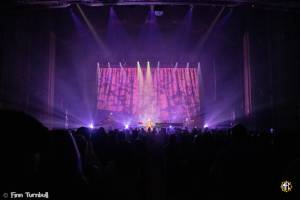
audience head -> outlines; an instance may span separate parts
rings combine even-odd
[[[247,138],[247,130],[245,126],[241,124],[239,124],[235,125],[234,127],[232,127],[231,131],[233,139],[237,140],[238,141],[243,140]]]
[[[29,115],[22,112],[14,111],[0,111],[1,130],[0,149],[0,155],[1,161],[0,168],[1,186],[5,185],[9,187],[16,187],[24,185],[28,185],[26,180],[30,179],[34,179],[39,166],[39,158],[46,148],[47,144],[48,131],[46,127],[42,125],[39,121]]]

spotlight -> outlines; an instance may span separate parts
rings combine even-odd
[[[90,123],[88,127],[91,129],[94,129],[94,124],[92,123]]]
[[[171,129],[174,127],[171,125],[168,127]]]
[[[129,124],[126,124],[124,125],[125,129],[129,129]]]
[[[203,127],[204,128],[208,128],[208,124],[206,122]]]
[[[163,15],[164,13],[163,9],[159,6],[155,6],[154,11],[155,16],[157,16],[158,17]]]

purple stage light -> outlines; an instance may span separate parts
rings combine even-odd
[[[165,13],[164,12],[160,10],[156,10],[154,12],[156,17],[157,16],[161,16]]]
[[[125,129],[129,129],[129,124],[125,124],[124,127],[125,125]]]
[[[154,12],[154,15],[158,17],[162,16],[164,13],[163,9],[159,6],[155,6],[154,10],[153,8]]]
[[[204,128],[208,128],[209,127],[207,123],[205,123],[203,127]]]
[[[94,129],[94,125],[95,124],[91,123],[87,126],[91,129]]]

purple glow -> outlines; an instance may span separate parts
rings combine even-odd
[[[94,129],[94,125],[95,124],[91,123],[87,126],[91,129]]]
[[[156,10],[154,11],[155,15],[156,16],[161,16],[165,13],[161,10]]]
[[[154,124],[158,122],[182,123],[189,128],[197,127],[203,128],[204,121],[209,124],[209,128],[214,128],[220,123],[229,119],[238,119],[241,111],[236,106],[242,94],[242,90],[238,94],[236,89],[242,89],[235,82],[241,82],[241,77],[236,76],[236,80],[232,78],[223,66],[236,66],[222,61],[222,55],[214,55],[213,49],[218,46],[218,42],[212,44],[208,41],[207,50],[204,55],[198,51],[197,42],[202,37],[201,20],[198,24],[199,11],[197,6],[191,5],[182,9],[169,8],[157,6],[146,6],[140,9],[131,8],[121,9],[116,6],[107,6],[101,11],[87,17],[90,21],[81,14],[89,12],[87,8],[81,7],[82,12],[77,9],[70,9],[70,16],[73,21],[72,27],[75,31],[73,37],[64,37],[65,31],[57,32],[57,37],[64,38],[64,42],[73,44],[67,47],[66,56],[57,57],[57,63],[61,63],[64,67],[55,73],[55,87],[54,104],[55,116],[63,115],[68,110],[67,120],[62,120],[58,117],[51,122],[46,119],[47,124],[53,123],[56,127],[75,127],[83,125],[89,128],[99,127],[100,124],[108,128],[113,126],[123,130],[128,123],[129,128],[142,126],[150,117]],[[95,42],[94,38],[97,33],[107,49],[108,54],[104,53]],[[95,63],[99,66],[98,83],[95,89]],[[138,60],[141,67],[141,74],[137,75],[136,63]],[[164,11],[164,16],[156,17],[155,11]],[[42,97],[38,97],[41,102],[48,101]],[[150,73],[146,73],[149,62]],[[67,66],[74,66],[71,71]],[[95,124],[90,124],[92,118]],[[64,73],[68,72],[67,79]],[[131,13],[133,17],[126,16]],[[64,43],[59,43],[57,48]],[[82,54],[83,48],[86,54]],[[31,99],[30,93],[27,99]],[[95,30],[91,29],[92,25]]]
[[[209,127],[207,123],[205,123],[203,127],[204,128],[208,128]]]

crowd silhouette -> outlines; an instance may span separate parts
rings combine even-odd
[[[3,191],[48,191],[50,197],[58,198],[62,196],[87,198],[93,196],[103,199],[130,199],[135,200],[144,199],[148,200],[181,199],[230,199],[234,198],[245,199],[259,199],[266,198],[275,199],[296,198],[299,183],[300,156],[299,135],[279,131],[271,133],[267,131],[248,131],[243,125],[239,124],[228,130],[195,129],[191,130],[183,129],[159,129],[148,130],[138,129],[116,130],[106,130],[102,128],[93,129],[82,127],[75,130],[49,130],[35,119],[21,112],[9,111],[0,111],[1,131],[0,153],[1,159],[0,184]],[[293,190],[288,194],[281,192],[280,185],[283,180],[290,180],[293,184]]]

